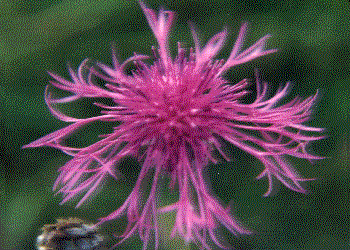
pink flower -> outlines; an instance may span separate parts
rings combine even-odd
[[[72,96],[60,99],[52,99],[47,88],[45,97],[47,105],[54,116],[61,120],[72,124],[33,142],[23,147],[51,146],[58,149],[74,157],[60,169],[60,174],[53,188],[61,187],[58,192],[64,195],[63,203],[81,193],[86,193],[77,206],[87,199],[107,176],[117,177],[116,163],[128,154],[137,157],[143,165],[136,185],[124,204],[113,213],[102,219],[100,223],[117,218],[126,214],[128,219],[128,225],[121,242],[138,232],[146,247],[154,231],[158,248],[158,233],[157,214],[172,211],[176,211],[176,220],[171,236],[180,235],[187,241],[194,241],[206,249],[210,249],[209,239],[224,249],[215,231],[220,222],[234,234],[249,234],[250,231],[246,229],[211,195],[203,178],[203,170],[210,162],[217,163],[211,153],[215,148],[227,159],[221,148],[221,142],[226,141],[251,154],[261,161],[265,168],[258,178],[266,176],[271,184],[265,196],[271,192],[273,176],[287,187],[298,192],[305,192],[300,182],[308,180],[298,176],[286,159],[287,155],[311,160],[321,158],[307,153],[306,148],[310,141],[319,140],[322,136],[308,136],[304,132],[321,132],[322,129],[303,125],[309,118],[317,94],[304,100],[297,98],[285,105],[277,105],[287,94],[289,84],[278,90],[275,96],[267,98],[268,85],[257,78],[257,97],[253,103],[245,104],[239,100],[248,93],[245,89],[249,83],[246,79],[232,86],[222,75],[230,68],[275,51],[263,49],[270,35],[264,36],[252,46],[242,52],[241,48],[243,44],[247,26],[243,24],[230,56],[226,61],[213,59],[224,45],[227,34],[226,29],[213,36],[205,46],[201,48],[195,29],[191,28],[196,47],[187,54],[178,42],[178,54],[175,59],[171,58],[168,40],[168,36],[174,20],[174,12],[161,10],[158,15],[141,1],[139,1],[159,45],[159,49],[152,48],[156,59],[152,66],[142,62],[149,56],[135,54],[120,65],[113,49],[113,67],[97,64],[104,73],[86,66],[87,60],[82,63],[76,73],[69,67],[72,82],[53,73],[49,73],[55,80],[50,83],[58,88],[72,93]],[[103,139],[87,147],[77,148],[65,146],[63,140],[81,127],[95,121],[121,122],[111,134],[103,135]],[[82,98],[95,98],[111,98],[115,103],[115,107],[94,103],[103,109],[102,115],[85,119],[72,118],[63,114],[54,108],[53,104],[73,101]],[[156,205],[158,179],[165,175],[170,176],[172,188],[178,182],[180,195],[179,201],[166,207],[160,208]],[[140,203],[143,192],[141,185],[148,173],[155,170],[150,193],[145,204]],[[108,82],[103,89],[92,82],[92,75],[98,76]],[[132,61],[137,68],[131,75],[125,74],[125,66]],[[89,72],[88,77],[82,73],[86,68]],[[193,197],[195,193],[198,203]]]

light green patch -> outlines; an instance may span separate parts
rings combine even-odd
[[[161,245],[166,249],[172,250],[173,249],[183,250],[187,250],[191,249],[190,244],[185,242],[183,238],[179,237],[178,235],[173,238],[170,237],[170,235],[175,223],[175,216],[176,216],[174,212],[170,212],[168,213],[160,214],[158,217],[159,228],[160,230],[160,235]]]
[[[16,128],[25,128],[31,124],[34,126],[41,126],[47,127],[46,123],[37,122],[40,120],[53,121],[57,120],[50,114],[48,109],[44,103],[44,98],[42,93],[39,97],[34,95],[28,96],[19,95],[15,92],[10,89],[12,88],[5,85],[0,85],[0,93],[1,109],[6,110],[2,115],[6,115],[8,117],[3,117],[5,122],[9,124],[16,124]],[[26,117],[26,120],[19,120],[18,117]]]
[[[92,1],[82,1],[65,1],[60,4],[54,5],[36,14],[19,16],[11,21],[7,23],[5,27],[8,31],[5,36],[0,36],[1,51],[0,58],[2,62],[10,62],[15,59],[23,57],[46,48],[57,46],[62,41],[71,35],[91,29],[102,23],[116,12],[126,11],[136,4],[135,2],[110,0]]]

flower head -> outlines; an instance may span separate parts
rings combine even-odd
[[[50,111],[59,119],[73,124],[32,142],[24,147],[50,146],[58,149],[74,157],[60,169],[60,174],[55,185],[64,196],[63,203],[81,193],[85,193],[78,206],[90,196],[107,176],[117,177],[116,163],[122,158],[129,155],[136,157],[143,165],[135,187],[123,205],[110,215],[101,219],[101,223],[127,214],[128,227],[122,236],[124,241],[137,231],[142,239],[146,248],[153,231],[158,245],[158,235],[157,214],[172,211],[176,211],[176,221],[171,235],[177,234],[189,241],[194,241],[205,248],[210,249],[209,239],[219,246],[223,248],[215,230],[221,223],[234,234],[250,234],[249,230],[245,229],[210,193],[203,177],[203,170],[210,162],[217,163],[211,152],[216,149],[226,158],[221,146],[224,140],[254,156],[262,162],[265,168],[258,178],[266,176],[271,184],[265,196],[271,192],[273,176],[279,180],[290,189],[300,192],[305,192],[300,182],[307,180],[299,177],[284,156],[291,156],[308,159],[320,159],[306,151],[306,147],[310,141],[318,140],[323,137],[307,135],[303,132],[321,132],[322,129],[302,125],[308,120],[317,94],[304,100],[297,98],[287,104],[278,105],[287,94],[289,83],[271,98],[267,98],[268,85],[257,78],[257,97],[253,103],[245,104],[240,99],[247,94],[246,86],[250,83],[245,79],[232,86],[223,76],[226,71],[235,66],[275,51],[264,49],[267,39],[271,36],[266,35],[246,50],[241,50],[248,25],[243,25],[230,55],[226,61],[214,59],[223,46],[228,33],[226,29],[213,36],[205,46],[201,46],[195,30],[191,27],[195,45],[194,52],[191,48],[189,54],[178,42],[178,55],[173,59],[170,54],[168,39],[175,12],[160,10],[159,15],[140,1],[142,9],[157,40],[159,49],[152,48],[156,60],[151,66],[143,61],[149,57],[136,54],[120,64],[113,48],[113,67],[100,63],[96,64],[102,71],[87,67],[87,60],[83,61],[77,72],[69,68],[72,80],[67,80],[53,73],[49,74],[55,79],[51,83],[57,88],[71,92],[72,96],[60,99],[53,99],[47,89],[45,98]],[[112,122],[121,122],[112,133],[103,136],[101,140],[87,147],[77,148],[65,146],[63,140],[79,128],[95,121]],[[70,102],[82,98],[94,98],[97,97],[109,98],[115,102],[114,106],[94,103],[103,109],[102,115],[84,119],[79,119],[67,116],[54,108],[52,104]],[[177,202],[162,208],[157,207],[156,198],[157,185],[159,177],[165,175],[170,176],[172,186],[178,182],[180,197]],[[141,205],[142,182],[150,171],[154,171],[151,190],[146,202]],[[103,88],[93,83],[92,74],[108,82]],[[125,66],[131,62],[135,64],[136,70],[129,74],[125,73]],[[83,73],[86,68],[89,72],[86,77]],[[192,198],[194,192],[198,201]]]

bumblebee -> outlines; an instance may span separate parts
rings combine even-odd
[[[103,237],[98,233],[98,229],[93,226],[95,225],[85,223],[84,221],[78,218],[69,218],[67,219],[57,219],[57,224],[48,224],[43,226],[42,230],[42,234],[38,236],[36,245],[38,250],[88,250],[107,249],[100,246],[103,239]]]

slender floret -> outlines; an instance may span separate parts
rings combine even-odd
[[[145,250],[152,236],[155,236],[157,249],[159,234],[157,219],[159,213],[174,211],[177,217],[171,236],[182,236],[187,242],[192,241],[209,250],[213,243],[224,249],[216,230],[221,223],[235,235],[251,233],[221,205],[219,201],[212,196],[203,177],[204,168],[211,162],[217,163],[212,154],[215,149],[228,160],[221,146],[223,142],[228,142],[256,157],[263,163],[264,169],[258,178],[266,176],[270,184],[266,195],[270,194],[272,187],[272,179],[276,178],[289,188],[298,192],[306,192],[300,183],[307,180],[299,177],[287,160],[286,155],[310,160],[321,158],[307,152],[308,143],[324,137],[308,135],[309,132],[321,132],[322,129],[303,125],[309,118],[318,93],[304,100],[298,97],[288,103],[280,105],[280,101],[287,95],[289,84],[282,88],[272,97],[267,97],[268,83],[262,83],[257,75],[257,96],[254,102],[247,104],[241,100],[247,93],[246,87],[250,82],[246,79],[232,86],[223,76],[226,71],[235,66],[276,51],[264,49],[270,35],[264,36],[248,49],[242,51],[247,25],[243,25],[230,55],[226,61],[214,59],[223,46],[228,33],[226,29],[213,36],[205,46],[201,46],[195,29],[191,26],[195,47],[188,52],[178,42],[178,54],[175,58],[171,57],[168,38],[175,16],[174,12],[161,10],[158,14],[140,1],[140,5],[157,40],[159,49],[152,48],[155,62],[150,65],[143,61],[149,56],[136,54],[120,64],[113,49],[113,67],[98,62],[99,69],[87,66],[87,60],[84,60],[76,72],[69,66],[69,70],[72,80],[67,80],[53,73],[48,73],[55,79],[50,83],[57,88],[70,92],[71,96],[60,99],[53,99],[46,88],[45,100],[52,114],[62,121],[72,124],[24,146],[25,148],[47,146],[59,149],[74,157],[60,169],[60,174],[54,186],[64,196],[63,203],[82,193],[85,194],[77,206],[81,205],[101,184],[106,177],[111,176],[118,178],[117,162],[125,156],[135,156],[143,166],[133,190],[123,205],[106,217],[102,218],[100,223],[127,215],[128,223],[122,242],[137,232],[144,243]],[[101,140],[87,147],[77,148],[66,146],[63,140],[82,127],[96,121],[118,123],[111,134],[103,135]],[[95,103],[95,105],[103,109],[99,116],[82,119],[73,118],[63,114],[55,108],[55,104],[72,102],[81,98],[110,98],[115,104],[111,106]],[[177,183],[179,187],[179,201],[162,208],[157,206],[158,182],[161,176],[170,176],[172,188]],[[146,202],[142,202],[143,190],[143,182],[151,171],[154,175],[149,195]],[[93,77],[99,77],[106,81],[105,88],[93,83]],[[130,75],[126,73],[126,64],[133,62],[136,68]]]

